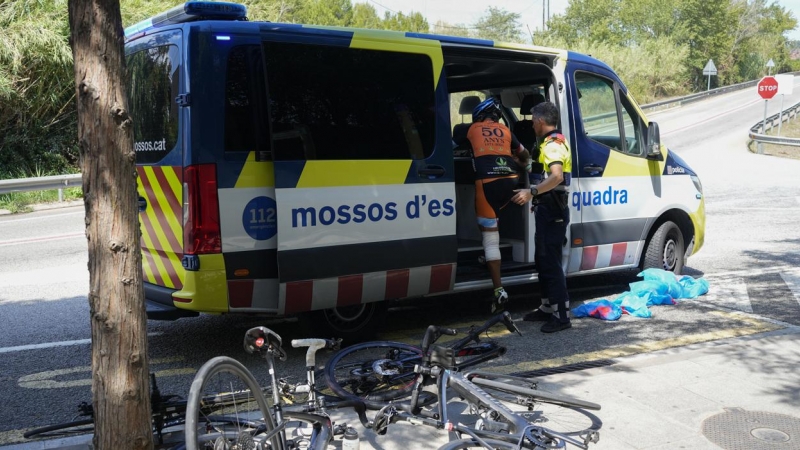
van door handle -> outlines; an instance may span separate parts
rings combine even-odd
[[[583,167],[583,171],[590,174],[598,174],[603,172],[604,168],[600,166],[589,164],[590,165],[586,165]]]
[[[139,212],[143,212],[146,210],[147,206],[147,200],[143,197],[139,196],[141,197],[138,197],[138,206]]]
[[[427,165],[418,169],[418,174],[422,177],[434,178],[438,178],[445,175],[446,171],[444,167],[436,165]]]

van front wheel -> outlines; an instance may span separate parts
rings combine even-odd
[[[385,301],[374,302],[333,308],[309,312],[300,316],[300,322],[304,333],[310,337],[342,338],[346,344],[371,339],[377,330],[384,324],[387,311],[387,305]]]
[[[670,271],[679,276],[682,272],[685,260],[685,249],[684,238],[680,229],[673,221],[668,221],[661,224],[648,242],[647,250],[644,258],[643,269],[656,268]]]

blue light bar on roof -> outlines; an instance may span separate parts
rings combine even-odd
[[[189,1],[134,25],[125,29],[125,35],[128,36],[144,30],[147,28],[194,21],[201,20],[246,20],[247,9],[245,5],[235,3],[223,2],[193,1]]]

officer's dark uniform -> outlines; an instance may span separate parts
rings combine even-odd
[[[535,261],[542,291],[542,305],[539,309],[546,313],[552,313],[555,319],[562,323],[569,323],[569,299],[566,287],[565,273],[562,267],[562,251],[570,216],[567,190],[570,183],[572,167],[571,153],[564,136],[557,130],[553,130],[545,137],[540,145],[538,161],[549,175],[551,165],[561,163],[564,180],[555,189],[536,196],[534,202],[536,232],[535,233]]]

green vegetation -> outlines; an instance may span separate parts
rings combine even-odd
[[[642,103],[705,89],[706,81],[701,70],[710,57],[719,69],[719,77],[712,77],[712,87],[756,79],[764,74],[766,61],[771,58],[777,63],[773,73],[800,70],[800,61],[789,59],[791,50],[797,50],[800,43],[787,41],[785,33],[797,25],[797,19],[782,6],[763,0],[571,0],[565,14],[551,19],[547,31],[531,35],[522,32],[519,14],[488,6],[485,15],[472,24],[449,24],[441,21],[431,26],[420,13],[384,13],[381,17],[371,3],[353,3],[349,0],[239,0],[248,7],[250,19],[283,22],[435,33],[561,47],[589,54],[602,60],[619,73],[634,97]],[[37,173],[66,173],[76,171],[78,157],[72,55],[68,39],[67,0],[0,0],[0,107],[0,178],[33,176]],[[181,0],[121,0],[122,21],[127,26],[179,4]]]

